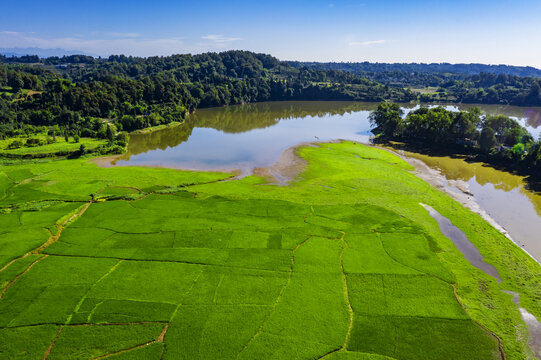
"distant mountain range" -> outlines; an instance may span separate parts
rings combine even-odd
[[[0,54],[9,57],[15,56],[18,57],[29,55],[36,55],[42,58],[46,58],[54,56],[63,57],[61,56],[80,55],[90,55],[90,54],[77,50],[67,50],[59,48],[51,49],[45,49],[34,47],[29,48],[0,48]]]

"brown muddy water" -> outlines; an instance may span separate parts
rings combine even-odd
[[[367,143],[371,135],[368,115],[377,107],[377,103],[339,102],[272,102],[206,109],[201,109],[190,115],[183,124],[152,132],[132,135],[126,154],[109,161],[111,166],[129,166],[134,165],[157,166],[198,170],[237,170],[246,175],[263,168],[271,169],[285,150],[300,143],[344,139]],[[506,229],[516,243],[524,249],[541,262],[541,196],[526,189],[523,178],[479,164],[472,164],[460,159],[409,154],[417,157],[442,174],[446,186],[453,191],[470,194],[493,219]],[[536,139],[541,133],[541,108],[489,106],[478,106],[488,114],[504,114],[515,117]],[[459,106],[445,106],[450,109],[464,109],[472,105]],[[411,111],[418,106],[404,105],[404,111]]]

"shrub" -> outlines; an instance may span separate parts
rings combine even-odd
[[[29,147],[33,147],[40,146],[45,144],[45,141],[41,139],[37,138],[30,138],[26,140],[26,142],[25,146]]]
[[[17,149],[23,146],[24,145],[22,140],[19,139],[15,139],[17,140],[14,140],[9,144],[7,148],[10,149]]]

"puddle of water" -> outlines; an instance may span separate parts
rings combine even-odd
[[[529,345],[535,356],[539,359],[541,359],[541,322],[538,321],[536,317],[525,309],[520,306],[520,298],[518,294],[514,292],[510,291],[503,291],[508,294],[513,295],[513,301],[517,306],[521,314],[522,319],[527,325],[530,337]]]
[[[429,205],[421,204],[437,222],[442,233],[444,235],[449,238],[458,249],[471,264],[487,274],[492,276],[501,282],[501,279],[497,270],[495,267],[485,262],[483,257],[475,246],[471,243],[467,237],[459,228],[452,224],[450,220],[442,215]]]

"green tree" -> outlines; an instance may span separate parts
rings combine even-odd
[[[389,138],[393,138],[401,136],[403,131],[403,112],[399,104],[393,103],[383,102],[378,105],[378,109],[370,114],[369,119],[371,125],[376,127],[372,131],[372,133]]]
[[[514,145],[512,149],[513,154],[517,157],[521,157],[523,156],[525,152],[525,148],[524,144],[520,143],[518,143]]]
[[[518,142],[523,133],[522,128],[519,123],[515,120],[508,117],[504,115],[495,115],[493,116],[487,116],[482,124],[483,128],[490,127],[494,132],[494,134],[499,144],[505,144],[511,146]]]
[[[107,125],[106,134],[106,138],[110,141],[108,142],[113,142],[114,138],[114,136],[113,132],[111,128],[111,126]]]
[[[465,112],[461,111],[455,114],[451,128],[453,134],[456,141],[475,140],[478,135],[478,127],[481,121],[481,110],[476,107],[468,109],[469,110]]]
[[[494,147],[497,145],[497,141],[495,136],[495,132],[492,128],[488,127],[485,127],[481,132],[480,141],[479,143],[481,150],[487,153]]]
[[[115,139],[115,141],[119,141],[127,144],[129,140],[129,134],[127,132],[123,131],[118,133]]]

